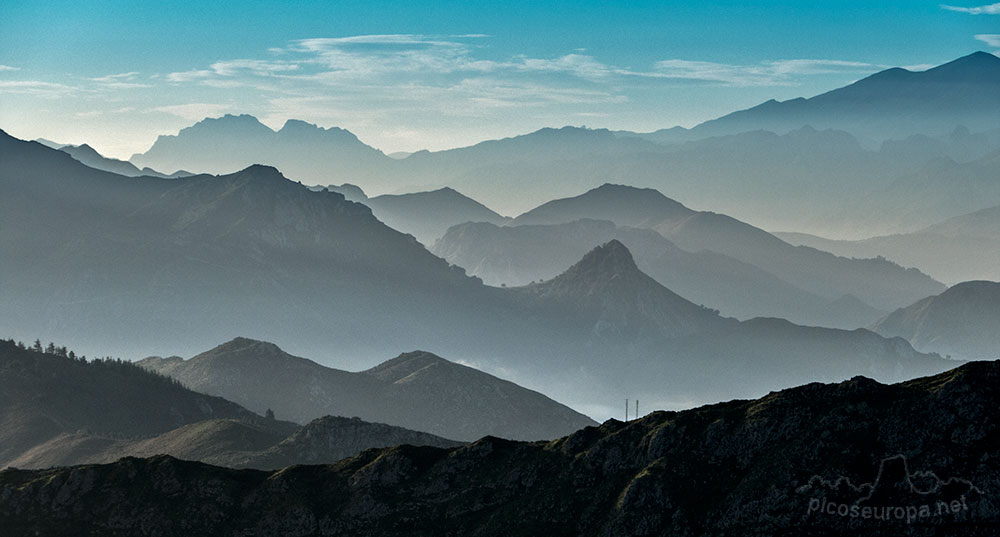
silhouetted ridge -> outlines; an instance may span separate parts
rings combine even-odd
[[[1000,80],[1000,57],[993,54],[982,51],[978,51],[968,55],[925,71],[925,73],[954,80],[980,81],[987,79]]]
[[[291,527],[299,534],[408,536],[415,535],[596,535],[622,537],[662,535],[763,537],[789,535],[925,537],[929,535],[995,536],[1000,512],[991,494],[1000,486],[998,429],[1000,425],[1000,362],[966,365],[941,374],[889,386],[860,377],[835,384],[812,383],[751,400],[737,400],[679,412],[658,411],[628,422],[611,420],[548,443],[513,442],[487,437],[468,445],[449,449],[403,446],[367,451],[338,463],[265,472],[231,470],[159,456],[146,459],[124,459],[111,465],[0,473],[0,514],[7,530],[16,535],[109,534],[128,527],[133,534],[167,537],[194,535],[286,535]],[[962,510],[912,519],[838,515],[837,505],[885,508],[929,505],[935,511],[939,502],[958,500]],[[350,426],[349,422],[331,419],[331,426]],[[824,501],[834,501],[834,511],[824,509]]]

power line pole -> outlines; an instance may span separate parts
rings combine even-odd
[[[629,405],[629,401],[627,397],[625,400],[625,422],[629,421],[628,420]]]
[[[637,419],[639,418],[639,401],[637,398],[635,401],[635,415],[634,413],[635,419]]]

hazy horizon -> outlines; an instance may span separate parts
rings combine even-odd
[[[120,2],[92,4],[8,2],[0,36],[0,124],[12,135],[26,139],[45,138],[68,144],[88,143],[104,155],[124,160],[149,148],[158,135],[171,134],[201,118],[246,113],[277,129],[287,118],[347,129],[385,153],[448,149],[563,125],[647,132],[678,126],[686,127],[769,100],[815,96],[894,65],[919,70],[981,49],[995,52],[999,45],[989,10],[904,1],[876,4],[861,2],[771,2],[749,6],[674,1],[617,6],[571,3],[524,4],[503,9],[447,3],[384,3],[377,7],[379,25],[368,24],[368,9],[311,2],[290,9],[262,3],[241,4],[241,20],[233,21],[229,4],[136,7]],[[782,39],[772,39],[775,26],[782,28]]]

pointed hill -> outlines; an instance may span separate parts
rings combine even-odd
[[[595,335],[631,338],[654,336],[674,337],[702,331],[726,323],[715,311],[693,304],[669,290],[639,270],[629,250],[619,240],[613,240],[594,249],[566,271],[553,279],[521,288],[520,292],[539,302],[545,308],[562,308],[573,313],[587,324]]]
[[[604,185],[578,196],[549,202],[514,219],[512,224],[558,224],[586,218],[606,219],[622,226],[637,226],[653,229],[682,249],[692,252],[708,250],[754,265],[801,289],[808,291],[832,301],[848,294],[866,298],[870,306],[887,311],[942,289],[942,285],[916,270],[909,270],[882,259],[847,259],[807,247],[795,247],[767,232],[723,214],[693,211],[655,190],[616,185]]]
[[[800,324],[845,328],[866,326],[887,313],[863,304],[860,300],[849,302],[835,302],[787,283],[769,272],[729,256],[706,250],[691,252],[681,249],[654,230],[617,226],[609,221],[585,219],[561,224],[499,226],[483,223],[468,223],[452,227],[431,251],[491,285],[521,286],[532,282],[551,279],[584,256],[595,245],[618,239],[631,251],[639,268],[662,285],[691,301],[720,311],[722,315],[745,319],[761,316],[786,318]]]
[[[139,362],[141,366],[174,378],[192,389],[225,397],[253,409],[272,408],[278,417],[304,423],[325,415],[357,416],[365,420],[400,426],[459,440],[473,440],[486,435],[533,440],[551,438],[593,423],[588,418],[538,393],[469,367],[453,363],[426,352],[407,353],[368,370],[356,373],[337,370],[285,353],[271,343],[238,338],[188,360],[177,358],[148,358]]]

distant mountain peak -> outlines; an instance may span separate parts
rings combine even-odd
[[[258,164],[254,164],[237,173],[243,176],[258,181],[286,181],[287,179],[278,169],[270,165]]]
[[[989,66],[995,68],[1000,68],[1000,57],[994,54],[982,51],[977,51],[968,55],[961,57],[937,67],[933,69],[940,69],[950,66],[954,67],[959,66]]]
[[[577,264],[570,268],[568,272],[594,274],[599,274],[609,277],[614,277],[621,274],[635,272],[639,270],[631,253],[626,246],[616,239],[614,239],[593,249],[582,258]]]
[[[283,351],[276,345],[269,342],[242,337],[237,337],[227,342],[219,345],[203,354],[213,354],[235,352],[243,351],[247,349],[256,347],[261,349],[265,349],[281,353]]]

